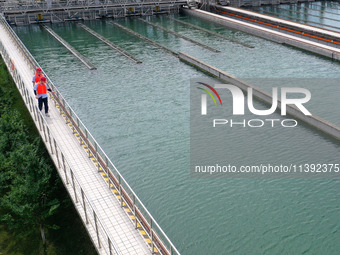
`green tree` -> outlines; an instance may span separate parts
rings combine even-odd
[[[44,160],[37,155],[37,143],[33,144],[26,144],[20,147],[10,155],[9,161],[12,162],[10,172],[6,171],[11,178],[10,183],[4,196],[2,196],[0,204],[5,213],[1,218],[8,226],[10,230],[15,230],[21,235],[31,234],[37,226],[40,228],[43,245],[46,241],[45,236],[45,223],[48,218],[53,216],[59,206],[59,201],[53,198],[53,194],[55,189],[55,184],[50,183],[51,177],[51,170]],[[55,228],[57,226],[46,226]]]
[[[2,214],[0,221],[4,222],[10,230],[14,230],[21,236],[31,234],[36,228],[40,228],[41,236],[44,244],[46,243],[45,232],[45,228],[55,228],[58,226],[52,225],[46,225],[47,219],[55,214],[60,204],[60,202],[54,197],[57,187],[55,178],[51,178],[54,170],[44,157],[45,155],[39,155],[39,148],[41,148],[40,139],[31,139],[25,129],[24,125],[19,113],[15,110],[10,110],[10,101],[3,97],[0,100],[0,105],[5,106],[0,109],[0,207]],[[1,87],[0,94],[4,95],[3,89]]]

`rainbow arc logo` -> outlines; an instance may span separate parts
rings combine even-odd
[[[222,102],[220,96],[215,89],[211,86],[205,83],[201,82],[197,82],[197,83],[202,85],[210,89],[217,97],[219,101],[221,106],[222,106]],[[206,105],[207,103],[206,94],[202,94],[202,107],[201,109],[202,115],[206,115],[206,109],[207,109]],[[197,88],[207,93],[213,100],[215,104],[216,106],[217,104],[217,103],[214,96],[213,95],[210,91],[204,88],[198,87]]]

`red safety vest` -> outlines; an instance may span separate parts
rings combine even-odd
[[[41,73],[39,76],[38,73],[36,73],[35,76],[35,82],[38,83],[40,82],[41,77],[43,77],[45,76]]]
[[[37,86],[37,93],[38,95],[42,94],[46,94],[47,92],[47,88],[45,83],[41,84],[40,82]]]

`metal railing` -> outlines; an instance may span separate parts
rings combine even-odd
[[[64,98],[45,73],[49,87],[56,93],[53,94],[55,101],[59,103],[60,114],[64,113],[66,117],[66,122],[71,121],[73,132],[77,132],[80,136],[80,145],[87,145],[89,156],[93,155],[97,161],[98,171],[101,167],[109,178],[108,181],[108,188],[114,187],[119,192],[121,205],[122,207],[124,202],[133,213],[135,226],[136,228],[140,226],[146,233],[152,241],[151,246],[153,252],[155,247],[160,254],[169,255],[181,255],[165,233],[127,182],[112,162],[89,131],[82,122],[77,115]],[[7,30],[15,42],[17,47],[25,58],[26,62],[31,68],[33,73],[39,65],[12,29],[1,14],[0,21],[6,26]],[[110,241],[112,246],[113,243],[110,239]],[[79,193],[83,194],[83,190]]]
[[[112,7],[116,7],[121,6],[123,7],[132,6],[139,7],[137,6],[160,5],[169,5],[184,4],[187,2],[184,0],[134,0],[110,1],[106,0],[94,1],[65,1],[53,2],[49,4],[45,1],[38,2],[33,0],[29,0],[20,2],[8,1],[0,2],[0,10],[5,12],[14,11],[20,11],[25,12],[35,10],[47,11],[60,10],[67,10],[90,9],[106,9]]]

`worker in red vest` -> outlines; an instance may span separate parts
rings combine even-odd
[[[41,68],[37,68],[36,70],[36,74],[34,75],[32,80],[33,86],[37,83],[39,83],[40,79],[45,76],[43,75],[42,70]]]
[[[51,116],[48,114],[48,98],[47,91],[51,91],[52,92],[51,90],[46,83],[46,77],[41,77],[39,83],[36,83],[34,87],[34,92],[38,101],[38,105],[40,112],[42,109],[42,105],[44,104],[46,118]]]

